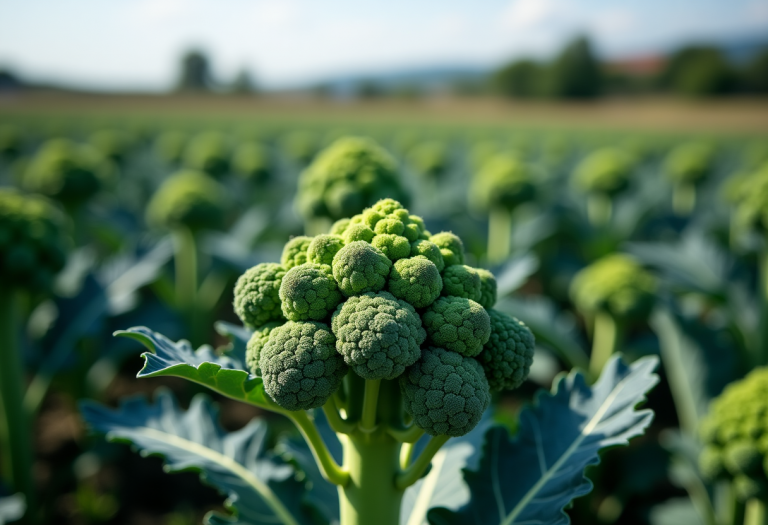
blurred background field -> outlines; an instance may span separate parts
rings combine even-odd
[[[375,22],[381,7],[369,13],[333,3],[317,22],[339,16],[354,36],[345,40],[331,31],[309,32],[306,20],[318,9],[304,4],[261,2],[263,19],[251,27],[237,17],[241,2],[225,9],[202,2],[124,2],[112,11],[89,2],[31,3],[48,8],[35,27],[30,9],[0,1],[0,190],[45,195],[66,215],[71,239],[64,269],[55,275],[8,261],[12,241],[0,236],[3,277],[34,280],[18,311],[25,380],[24,408],[32,419],[33,477],[42,523],[192,524],[212,509],[222,509],[224,498],[189,473],[165,475],[158,458],[143,458],[89,433],[79,417],[78,400],[94,399],[113,405],[122,397],[170,387],[185,405],[201,389],[169,379],[135,380],[141,361],[136,343],[111,337],[114,330],[140,325],[198,344],[228,345],[230,329],[216,321],[240,324],[232,309],[232,289],[238,276],[257,263],[277,260],[288,237],[325,231],[336,218],[358,213],[381,197],[398,197],[434,231],[453,231],[464,238],[468,264],[493,270],[500,284],[498,309],[521,318],[538,337],[534,369],[522,389],[497,397],[494,417],[514,430],[520,407],[561,372],[577,367],[596,373],[600,363],[595,311],[609,308],[586,305],[572,283],[582,270],[619,253],[629,257],[633,271],[653,281],[638,312],[611,313],[618,333],[614,346],[630,361],[646,355],[662,355],[662,382],[647,402],[657,413],[650,432],[627,448],[610,450],[590,473],[596,489],[568,511],[574,523],[636,524],[703,523],[719,489],[698,468],[698,427],[710,402],[727,384],[768,363],[766,241],[768,184],[768,16],[762,2],[675,2],[616,10],[604,3],[532,2],[492,3],[508,22],[487,32],[468,14],[468,28],[459,23],[467,8],[429,3],[411,16],[396,2],[398,17]],[[206,218],[189,231],[150,210],[165,183],[180,172],[201,175],[224,204],[213,219]],[[367,138],[390,154],[397,176],[371,180],[355,173],[321,174],[319,183],[307,183],[327,148],[350,136]],[[238,429],[255,416],[279,418],[219,397],[224,428]],[[417,46],[419,27],[448,26],[425,50]],[[382,52],[402,19],[407,23],[391,54]],[[15,493],[5,460],[0,497]],[[58,28],[56,17],[72,19],[72,34]],[[445,23],[430,18],[441,11],[457,14]],[[490,28],[494,12],[478,7]],[[598,281],[621,280],[609,269]],[[118,41],[123,31],[135,31],[129,43]],[[260,26],[267,36],[248,36]]]

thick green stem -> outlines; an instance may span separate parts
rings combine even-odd
[[[330,426],[335,432],[340,433],[347,434],[351,432],[355,429],[355,424],[344,420],[340,415],[333,397],[329,401],[324,404],[322,408]]]
[[[768,525],[768,510],[765,502],[755,498],[748,500],[746,507],[744,521],[744,525]]]
[[[371,380],[369,379],[365,381],[365,388],[362,415],[360,421],[360,431],[368,433],[372,432],[376,429],[377,421],[378,396],[381,383],[381,379]]]
[[[601,227],[606,225],[610,221],[612,214],[612,200],[608,195],[602,194],[592,194],[587,197],[587,211],[589,222],[595,227]]]
[[[295,412],[285,412],[286,416],[290,418],[297,426],[308,444],[319,467],[324,477],[329,481],[334,484],[342,486],[348,483],[350,474],[340,467],[333,458],[314,424],[309,418],[306,412],[302,411]]]
[[[23,493],[27,502],[27,508],[32,510],[36,508],[36,496],[33,475],[33,461],[31,423],[23,404],[25,389],[25,374],[17,338],[19,327],[19,315],[18,292],[4,285],[0,285],[0,401],[4,418],[3,433],[5,440],[2,447],[4,465],[10,465],[11,483],[15,490]]]
[[[619,328],[617,323],[613,316],[606,312],[600,311],[595,314],[594,323],[592,353],[590,361],[590,373],[593,378],[598,378],[603,368],[617,348],[619,335]]]
[[[745,505],[739,501],[731,481],[722,481],[716,487],[715,495],[716,499],[716,508],[718,516],[718,523],[722,525],[740,525],[743,523],[745,511]]]
[[[406,469],[399,474],[396,481],[396,485],[403,490],[409,486],[414,484],[426,471],[435,455],[451,436],[442,436],[433,436],[416,460],[411,463]]]
[[[690,215],[694,210],[696,203],[696,188],[694,184],[690,183],[680,183],[674,185],[673,189],[672,202],[673,210],[676,215],[684,217]]]
[[[753,366],[761,366],[768,365],[768,246],[761,253],[759,261],[760,266],[759,271],[759,282],[760,314],[760,330],[758,351],[755,356]],[[768,243],[768,238],[765,242]]]
[[[495,207],[490,210],[489,215],[488,246],[487,250],[488,262],[493,265],[500,263],[507,259],[511,251],[512,221],[511,212],[507,208],[501,207]]]
[[[349,472],[349,483],[339,487],[339,492],[341,515],[341,525],[398,525],[400,517],[400,509],[404,490],[397,488],[395,479],[399,471],[400,444],[383,431],[378,431],[371,434],[356,433],[350,436],[340,435],[344,451],[344,469]]]

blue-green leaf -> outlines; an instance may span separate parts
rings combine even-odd
[[[132,338],[140,342],[151,351],[141,354],[145,359],[145,365],[136,377],[140,378],[164,376],[180,377],[203,385],[216,392],[231,398],[277,412],[284,412],[281,408],[271,400],[266,393],[261,379],[249,373],[244,362],[235,354],[218,355],[211,346],[205,345],[194,351],[186,339],[174,343],[161,334],[152,331],[145,327],[135,327],[124,331],[115,332],[115,335]]]
[[[534,405],[521,411],[519,433],[512,440],[504,428],[494,428],[488,432],[479,468],[475,471],[464,470],[465,479],[472,495],[471,501],[457,512],[442,508],[430,510],[428,517],[432,525],[520,525],[527,524],[558,525],[570,523],[563,510],[573,499],[589,492],[593,485],[583,474],[587,466],[599,463],[598,451],[607,447],[627,444],[630,438],[642,434],[653,418],[652,411],[634,409],[659,379],[653,372],[658,362],[657,357],[646,357],[627,367],[617,356],[608,363],[597,383],[590,388],[581,373],[573,372],[557,381],[553,393],[542,392]]]
[[[248,328],[223,321],[219,321],[214,324],[215,332],[227,337],[230,341],[230,346],[223,351],[225,353],[238,361],[242,363],[246,363],[246,354],[247,344],[253,332]]]
[[[212,514],[207,517],[208,523],[216,525],[265,523],[297,525],[309,522],[301,509],[303,486],[294,479],[292,467],[266,454],[265,446],[267,431],[266,422],[256,419],[238,431],[227,433],[217,424],[217,410],[205,395],[194,397],[187,412],[180,410],[171,392],[160,390],[153,405],[142,397],[131,398],[124,401],[116,411],[91,402],[84,402],[81,407],[84,419],[97,432],[106,434],[107,440],[130,443],[144,456],[158,455],[163,457],[167,470],[172,472],[196,470],[205,482],[215,487],[228,497],[227,506],[235,512],[232,516]]]

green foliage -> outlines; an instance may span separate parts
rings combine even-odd
[[[649,313],[654,303],[657,284],[655,277],[643,269],[637,261],[631,257],[623,254],[613,254],[596,261],[576,274],[571,284],[571,297],[578,308],[585,313],[607,312],[618,319],[643,318]]]
[[[298,130],[287,133],[281,140],[281,146],[283,150],[290,159],[301,164],[307,164],[315,157],[320,147],[320,138],[317,133],[309,130]]]
[[[544,70],[539,64],[531,60],[524,59],[513,62],[494,72],[490,81],[494,91],[504,96],[518,98],[530,98],[541,96],[544,86],[542,86]]]
[[[0,282],[5,286],[25,288],[36,291],[48,292],[53,283],[53,278],[64,266],[71,243],[69,222],[64,214],[52,203],[43,197],[34,195],[24,195],[14,189],[0,188]]]
[[[628,185],[633,166],[630,157],[622,150],[611,148],[596,150],[581,161],[574,172],[573,181],[576,187],[584,193],[603,194],[614,196],[624,190]]]
[[[182,91],[198,92],[210,90],[212,82],[209,61],[206,55],[200,50],[190,50],[181,57],[179,77],[177,83],[177,90]]]
[[[231,166],[234,172],[249,180],[257,182],[263,182],[272,178],[273,164],[270,153],[266,146],[260,143],[253,141],[248,141],[240,144],[236,147],[232,156]]]
[[[430,343],[435,346],[453,351],[468,357],[475,357],[482,351],[483,347],[488,341],[491,334],[490,317],[484,308],[476,302],[465,297],[442,297],[429,306],[423,315],[424,326]]]
[[[443,279],[443,289],[442,294],[445,296],[453,296],[466,298],[475,301],[480,301],[482,294],[480,274],[474,268],[461,264],[456,264],[445,268],[442,275]]]
[[[333,274],[344,296],[351,296],[368,292],[377,292],[383,289],[392,267],[392,263],[380,250],[364,241],[355,241],[348,244],[334,256],[333,265]]]
[[[29,191],[39,193],[59,201],[68,206],[76,206],[88,200],[115,180],[114,166],[90,146],[79,145],[67,139],[54,139],[42,145],[30,162],[23,174],[22,186]]]
[[[166,163],[173,164],[180,162],[188,140],[187,134],[179,131],[167,131],[158,135],[155,140],[153,146],[154,154]]]
[[[472,179],[470,190],[471,201],[478,209],[487,210],[497,207],[512,210],[521,204],[532,200],[535,195],[534,176],[533,169],[521,161],[518,157],[508,154],[502,154],[492,157],[483,164],[481,168]]]
[[[351,297],[338,308],[332,319],[332,328],[338,339],[337,350],[356,374],[367,379],[393,379],[401,375],[407,367],[415,363],[421,355],[420,346],[426,338],[421,319],[411,305],[387,292],[373,293],[369,292],[359,296]]]
[[[388,291],[398,298],[405,300],[416,308],[424,308],[433,303],[439,296],[443,286],[440,274],[436,266],[425,257],[415,257],[396,261],[390,273],[388,284]]]
[[[321,320],[327,317],[342,300],[342,296],[334,279],[331,265],[308,262],[292,268],[283,276],[279,291],[279,298],[281,302],[283,314],[289,321]]]
[[[709,479],[731,479],[739,496],[744,501],[753,497],[764,499],[768,497],[768,421],[765,416],[768,412],[768,367],[753,369],[743,380],[732,383],[711,403],[709,413],[701,422],[700,436],[705,446],[699,458],[700,471]]]
[[[708,47],[689,47],[678,50],[669,60],[662,75],[661,81],[663,86],[681,95],[695,97],[710,96],[724,94],[734,89],[736,82],[735,73],[719,49]]]
[[[764,49],[754,57],[746,66],[742,74],[742,81],[746,90],[753,93],[768,93],[768,49]]]
[[[197,171],[184,170],[176,173],[165,180],[152,197],[147,206],[146,215],[147,221],[151,226],[171,230],[182,227],[194,230],[219,228],[223,223],[226,206],[225,190],[220,184],[205,174]]]
[[[679,145],[668,154],[664,162],[664,173],[670,180],[676,183],[697,183],[704,179],[712,170],[714,157],[713,149],[710,144],[699,142],[692,142]]]
[[[491,399],[487,380],[480,365],[476,360],[442,348],[430,347],[423,350],[422,357],[417,364],[401,377],[400,381],[404,395],[405,408],[414,419],[414,423],[431,435],[461,436],[466,434],[479,423],[483,412],[488,408]]]
[[[227,139],[223,134],[211,131],[212,132],[204,132],[194,136],[186,146],[183,157],[183,163],[188,169],[204,172],[213,177],[218,178],[227,173],[229,169],[230,153],[230,148]]]
[[[495,310],[489,308],[488,313],[490,320],[490,336],[484,345],[478,359],[484,369],[491,391],[511,390],[519,387],[528,375],[533,360],[534,350],[534,337],[530,330],[521,322],[517,319]]]
[[[441,141],[434,140],[420,143],[411,148],[408,154],[408,161],[418,174],[428,178],[440,178],[447,171],[449,163],[448,149],[445,143]]]
[[[259,363],[266,392],[277,404],[288,410],[305,410],[322,406],[338,388],[347,370],[344,360],[336,351],[336,338],[326,324],[317,322],[289,322],[273,329],[261,351]]]
[[[130,133],[121,130],[113,129],[105,129],[93,133],[89,138],[89,142],[101,155],[118,163],[124,161],[134,145],[135,139]]]
[[[271,321],[284,321],[279,293],[281,288],[282,281],[286,274],[284,267],[275,263],[262,263],[251,268],[239,277],[234,288],[234,300],[233,304],[235,312],[245,325],[254,328],[258,328]]]
[[[428,240],[436,245],[440,250],[446,267],[454,265],[460,265],[464,263],[464,246],[462,240],[456,235],[451,232],[441,232],[431,236]]]
[[[565,98],[578,99],[593,98],[599,95],[602,89],[602,76],[599,63],[592,51],[589,41],[584,37],[580,37],[569,43],[549,67],[546,76],[546,93],[557,98]]]
[[[300,176],[296,204],[298,210],[305,219],[325,217],[335,221],[361,212],[365,207],[370,206],[386,196],[401,200],[407,200],[407,196],[400,183],[396,162],[390,155],[369,138],[347,137],[338,140],[321,152],[313,162]]]

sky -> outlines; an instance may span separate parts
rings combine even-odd
[[[588,34],[600,55],[617,57],[669,49],[683,42],[732,39],[744,36],[768,35],[768,0],[308,0],[0,0],[0,68],[8,68],[25,78],[103,89],[166,90],[175,82],[180,54],[193,47],[204,49],[211,59],[217,79],[229,81],[242,69],[246,68],[263,88],[302,86],[344,74],[367,74],[435,66],[468,66],[491,67],[520,56],[548,57],[577,33]]]

